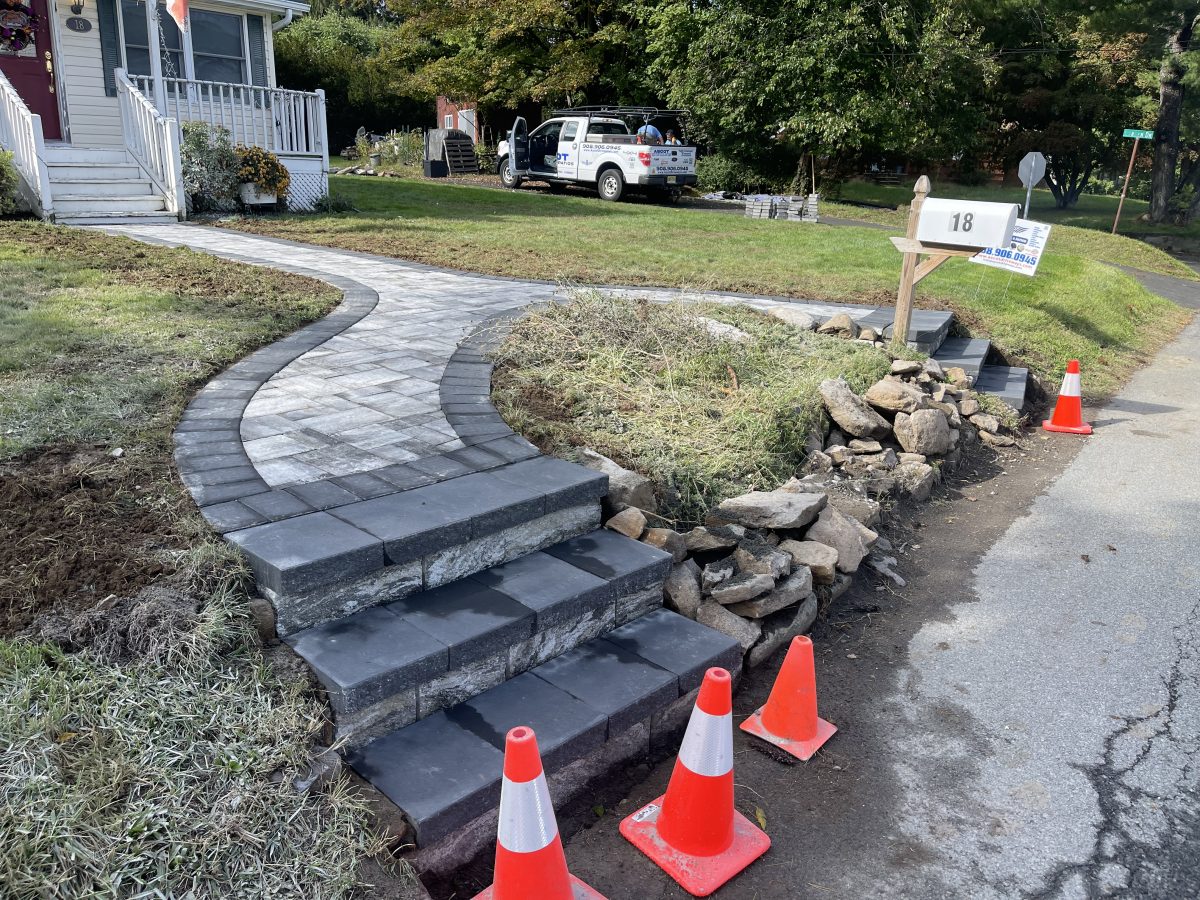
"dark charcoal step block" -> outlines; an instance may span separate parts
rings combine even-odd
[[[909,332],[907,337],[908,343],[925,353],[934,353],[943,342],[948,334],[953,322],[953,314],[947,311],[937,310],[914,309],[911,316]],[[895,313],[894,308],[881,308],[855,320],[860,326],[874,328],[887,338],[891,336]]]
[[[651,720],[698,686],[704,670],[718,664],[737,672],[741,662],[740,647],[729,637],[662,609],[625,626],[623,641],[599,638],[450,709],[394,731],[347,755],[349,764],[400,809],[415,827],[417,844],[426,848],[498,805],[504,736],[511,727],[525,724],[535,730],[548,775],[620,736],[631,725]]]
[[[674,701],[680,695],[677,675],[601,637],[545,663],[532,671],[538,676],[575,697],[608,717],[608,735],[614,736]]]
[[[952,337],[945,340],[932,357],[945,368],[956,366],[962,368],[969,376],[977,377],[990,350],[990,341],[979,338]]]
[[[620,593],[630,593],[666,577],[671,567],[671,556],[664,552],[606,529],[601,529],[561,543],[547,549],[546,553],[610,582]]]
[[[1024,405],[1028,381],[1028,369],[1019,367],[999,366],[987,365],[982,368],[975,384],[975,390],[997,396],[1019,413]]]
[[[662,608],[612,631],[605,639],[621,648],[635,654],[676,675],[683,694],[698,687],[707,668],[711,666],[720,666],[734,673],[741,668],[742,652],[736,641],[721,633]]]

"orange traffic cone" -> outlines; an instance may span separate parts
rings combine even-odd
[[[477,895],[475,900],[604,900],[603,896],[568,872],[534,732],[530,727],[518,726],[507,732],[493,884]]]
[[[766,704],[743,722],[740,729],[773,744],[805,762],[837,731],[836,726],[818,717],[813,648],[811,640],[806,636],[798,636],[793,639]]]
[[[1043,421],[1043,428],[1048,431],[1086,435],[1092,434],[1093,430],[1090,424],[1084,423],[1082,419],[1080,366],[1078,360],[1070,360],[1066,370],[1052,419]]]
[[[709,668],[701,686],[666,793],[622,821],[620,832],[693,896],[709,896],[769,849],[770,837],[734,809],[731,675],[722,668]]]

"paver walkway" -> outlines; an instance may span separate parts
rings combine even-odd
[[[201,226],[112,226],[105,230],[150,242],[188,247],[224,257],[310,275],[375,296],[374,305],[362,304],[362,316],[340,332],[287,361],[242,406],[239,429],[244,452],[266,487],[279,488],[364,474],[441,457],[480,441],[464,441],[463,422],[451,421],[480,405],[461,396],[445,406],[439,392],[447,365],[461,341],[481,323],[531,304],[553,301],[567,292],[557,285],[453,272],[395,259],[294,243]],[[880,329],[890,322],[890,311],[861,306],[800,302],[727,294],[620,288],[620,293],[660,300],[679,298],[743,303],[764,309],[783,304],[797,306],[821,319],[842,311]],[[936,347],[950,321],[945,312],[916,310],[913,337]],[[211,492],[226,502],[235,496],[230,491]]]

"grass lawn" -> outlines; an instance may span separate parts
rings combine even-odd
[[[1032,194],[1029,218],[1048,223],[1111,232],[1119,199],[1115,196],[1083,194],[1073,208],[1057,209],[1053,195],[1045,188],[1036,188]],[[912,200],[914,179],[905,179],[901,185],[883,185],[857,180],[845,183],[838,194],[840,199],[898,207],[908,205]],[[931,196],[998,202],[1016,203],[1024,209],[1026,190],[1022,187],[999,187],[992,185],[970,186],[933,182]],[[1123,206],[1119,234],[1166,234],[1192,238],[1200,237],[1200,223],[1185,227],[1169,225],[1155,225],[1137,220],[1148,211],[1149,202],[1128,197]],[[859,211],[873,220],[895,225],[903,222],[905,213],[896,214],[890,211]],[[846,206],[847,213],[856,208]]]
[[[880,229],[816,226],[746,219],[734,215],[628,203],[608,204],[584,196],[552,196],[528,191],[508,192],[463,185],[347,176],[332,179],[333,190],[352,199],[358,213],[225,219],[228,227],[482,272],[559,281],[718,289],[885,305],[893,301],[901,258]],[[1141,360],[1177,331],[1187,317],[1178,307],[1147,292],[1126,275],[1100,260],[1191,278],[1192,272],[1160,251],[1134,240],[1064,226],[1053,234],[1038,277],[1029,279],[955,259],[920,285],[919,303],[953,308],[968,327],[992,337],[999,348],[1054,383],[1069,357],[1078,357],[1085,368],[1085,390],[1092,398],[1109,394]]]
[[[334,290],[306,279],[92,233],[37,224],[0,223],[0,666],[0,883],[5,897],[196,896],[345,896],[354,886],[367,839],[361,809],[340,783],[326,793],[298,794],[289,783],[306,766],[310,737],[320,725],[321,708],[303,683],[267,664],[247,615],[244,570],[237,555],[209,530],[171,469],[170,431],[192,390],[234,360],[330,310],[340,299]]]

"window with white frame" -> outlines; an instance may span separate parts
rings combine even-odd
[[[250,72],[244,16],[193,8],[189,12],[189,31],[182,33],[161,3],[157,9],[160,33],[160,52],[164,77],[238,84],[248,84]],[[141,0],[121,0],[122,27],[126,67],[132,75],[151,75],[145,2]]]
[[[444,129],[452,129],[454,126],[454,119],[453,114],[446,114],[444,117]]]

